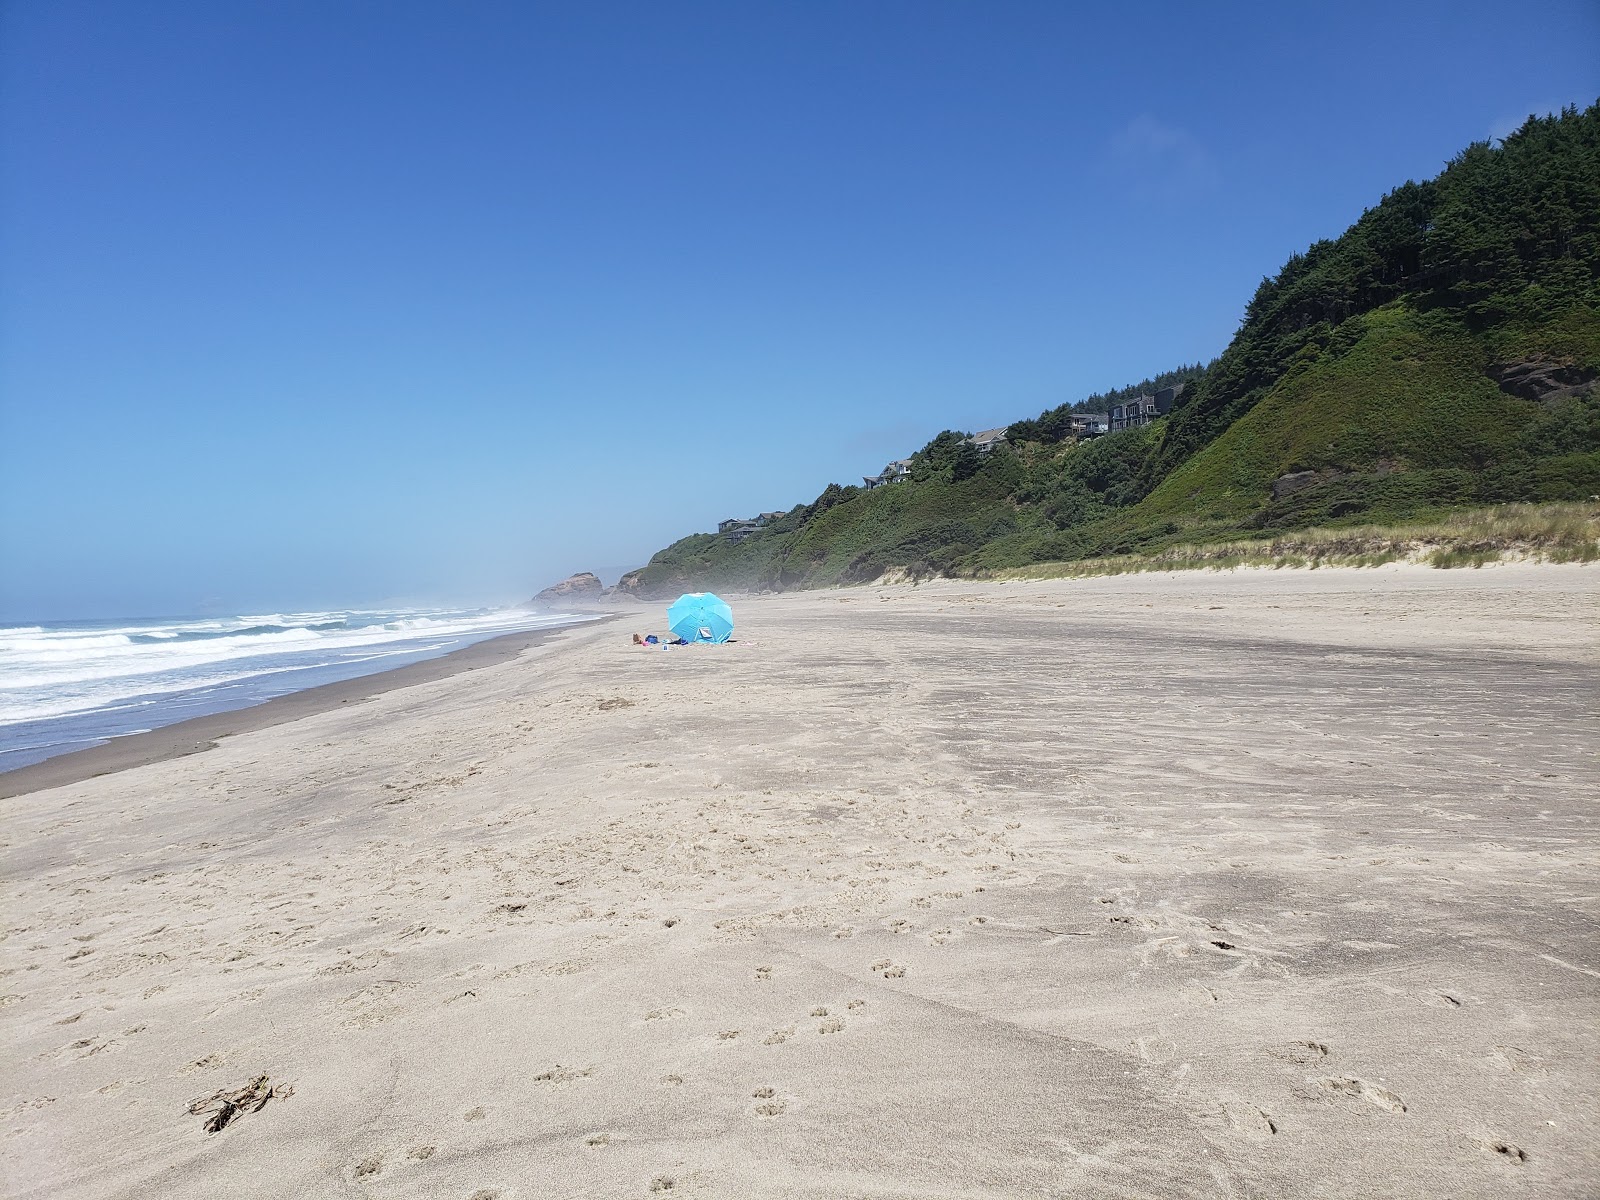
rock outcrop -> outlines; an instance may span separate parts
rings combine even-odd
[[[605,596],[606,590],[598,577],[592,573],[581,572],[538,592],[525,606],[535,608],[558,608],[598,600]]]
[[[1543,402],[1552,402],[1581,393],[1596,381],[1597,373],[1593,368],[1576,367],[1544,358],[1537,358],[1524,361],[1491,366],[1487,371],[1504,392],[1526,399]]]
[[[624,574],[619,580],[614,590],[617,594],[641,597],[644,595],[644,569],[640,568]]]

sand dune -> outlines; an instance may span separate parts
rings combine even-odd
[[[1260,572],[848,590],[742,601],[738,642],[719,648],[635,650],[625,623],[569,630],[511,660],[222,739],[215,750],[6,800],[2,1008],[9,1060],[0,1094],[7,1194],[15,1197],[410,1196],[1178,1197],[1589,1196],[1600,1178],[1595,698],[1600,695],[1600,568],[1508,567],[1472,571]]]

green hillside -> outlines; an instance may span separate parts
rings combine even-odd
[[[1397,188],[1335,241],[1318,242],[1260,285],[1232,342],[1213,363],[1156,374],[1142,383],[1016,422],[1007,443],[984,455],[947,430],[915,455],[911,479],[866,491],[837,485],[737,543],[715,534],[692,535],[660,552],[624,586],[647,595],[688,587],[778,588],[866,581],[890,572],[957,575],[1139,552],[1202,539],[1269,538],[1288,530],[1417,520],[1465,506],[1588,499],[1600,490],[1600,109],[1600,105],[1531,121],[1499,145],[1474,144],[1434,179]],[[1070,415],[1177,383],[1184,386],[1169,415],[1143,427],[1077,440]]]

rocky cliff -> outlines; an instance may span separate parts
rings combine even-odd
[[[584,572],[574,575],[537,593],[525,606],[535,608],[559,608],[599,600],[606,595],[606,590],[598,577],[592,573]]]

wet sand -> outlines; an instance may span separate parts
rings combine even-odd
[[[359,703],[385,691],[439,679],[506,661],[539,644],[553,631],[544,629],[507,634],[481,641],[444,655],[386,671],[306,689],[244,708],[200,716],[149,731],[126,736],[0,774],[0,799],[60,786],[128,769],[212,749],[220,739],[278,725],[348,704]]]
[[[642,652],[619,623],[564,630],[504,661],[222,739],[216,748],[6,800],[2,1162],[11,1197],[790,1197],[1580,1197],[1599,1179],[1600,851],[1597,847],[1595,698],[1600,695],[1600,568],[1213,573],[849,590],[742,601],[737,644]],[[205,1126],[263,1075],[220,1132]]]

